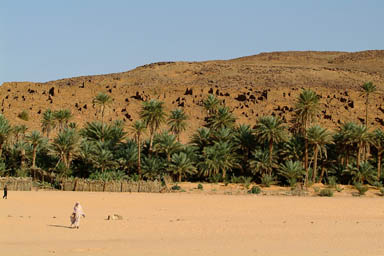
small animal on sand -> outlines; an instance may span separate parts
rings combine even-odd
[[[79,202],[76,202],[74,208],[72,215],[70,216],[71,226],[73,228],[79,229],[81,216],[85,218],[85,214],[82,207]]]

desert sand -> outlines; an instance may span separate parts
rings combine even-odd
[[[279,196],[245,195],[220,195],[176,193],[159,194],[42,191],[20,192],[10,191],[8,200],[0,200],[0,255],[14,256],[31,255],[218,255],[336,255],[384,255],[384,205],[382,197],[335,197],[331,198]],[[69,216],[76,200],[80,200],[87,215],[82,221],[80,230],[69,229]],[[114,213],[122,215],[124,220],[106,221],[107,216]]]

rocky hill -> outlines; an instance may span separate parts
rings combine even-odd
[[[199,126],[203,124],[205,114],[200,102],[210,93],[214,94],[233,110],[240,123],[254,124],[260,115],[277,115],[286,120],[290,120],[295,100],[302,88],[311,88],[321,96],[322,111],[319,122],[329,128],[335,128],[342,122],[348,121],[363,122],[365,114],[364,109],[364,99],[361,95],[360,87],[364,82],[371,81],[382,91],[384,85],[384,50],[348,53],[344,52],[278,52],[266,53],[229,60],[223,60],[200,62],[164,62],[145,65],[126,72],[103,75],[75,77],[42,83],[22,82],[6,82],[0,88],[1,112],[15,124],[26,124],[30,130],[39,129],[42,112],[49,107],[53,110],[69,108],[74,116],[74,121],[80,124],[99,118],[96,107],[92,104],[92,100],[98,92],[109,93],[115,100],[105,115],[108,120],[123,119],[127,125],[137,118],[142,101],[153,99],[164,101],[167,109],[183,108],[190,117],[189,129],[182,138],[185,142],[191,133]],[[379,92],[372,96],[372,103],[369,109],[369,118],[372,126],[384,126],[384,95]],[[24,121],[16,117],[23,109],[29,112],[29,121]]]

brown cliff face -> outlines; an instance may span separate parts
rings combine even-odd
[[[352,53],[340,52],[284,52],[262,53],[257,55],[224,61],[190,62],[165,62],[146,65],[127,72],[103,75],[78,77],[58,80],[45,83],[15,82],[4,83],[0,88],[1,112],[14,124],[27,124],[29,131],[40,128],[40,122],[43,112],[48,108],[55,110],[65,108],[70,109],[74,116],[73,120],[81,125],[85,122],[99,119],[98,110],[91,102],[98,92],[108,93],[114,98],[114,102],[106,111],[106,120],[124,120],[128,127],[133,120],[138,119],[138,114],[142,101],[153,99],[163,100],[168,111],[177,108],[183,108],[190,118],[189,129],[182,136],[182,140],[186,142],[195,129],[203,124],[205,115],[201,102],[210,93],[215,95],[234,111],[239,123],[255,124],[258,117],[265,115],[276,115],[290,121],[295,101],[302,88],[311,88],[321,96],[322,112],[318,123],[330,128],[335,128],[344,121],[364,122],[365,112],[364,99],[361,95],[360,85],[371,80],[377,87],[379,92],[371,96],[371,104],[369,108],[369,123],[375,127],[384,126],[384,95],[380,92],[384,85],[384,51],[366,51]],[[29,112],[29,121],[24,121],[16,117],[23,109]]]

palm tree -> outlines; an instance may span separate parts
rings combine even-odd
[[[255,175],[259,173],[262,175],[260,176],[266,175],[270,175],[271,177],[273,168],[277,166],[275,161],[274,160],[271,164],[268,151],[256,150],[252,153],[252,157],[249,161],[249,165],[252,173],[253,174]]]
[[[217,111],[218,107],[220,106],[220,102],[219,101],[214,95],[210,94],[203,102],[203,105],[206,110],[208,113],[208,115],[214,115]]]
[[[381,165],[382,155],[384,151],[384,131],[381,129],[375,129],[373,133],[373,138],[372,143],[373,141],[373,145],[377,150],[377,179],[380,180],[381,176]]]
[[[195,145],[201,150],[205,147],[212,144],[211,138],[210,135],[210,129],[204,127],[202,128],[198,128],[196,132],[192,135],[191,142]]]
[[[151,100],[149,101],[143,102],[142,108],[140,112],[140,118],[145,122],[147,127],[149,127],[150,136],[149,149],[150,154],[152,151],[153,140],[155,132],[159,129],[160,125],[164,122],[166,117],[166,113],[164,111],[164,102],[160,102],[155,100]]]
[[[368,130],[366,126],[360,125],[356,125],[353,130],[351,136],[353,140],[357,145],[356,165],[359,170],[360,165],[361,157],[363,150],[367,148],[371,143],[372,145],[372,137]],[[366,160],[365,157],[364,160]]]
[[[11,127],[7,119],[1,114],[0,115],[0,158],[2,155],[3,148],[8,139],[9,136],[11,132]]]
[[[56,166],[61,162],[65,165],[65,167],[69,169],[71,163],[74,156],[78,155],[80,148],[81,138],[77,132],[75,130],[71,129],[65,129],[60,133],[58,134],[56,138],[55,137],[51,145],[50,151],[52,155],[56,156],[60,159],[59,160]]]
[[[109,168],[113,168],[117,166],[117,164],[111,151],[105,148],[105,146],[103,142],[96,142],[95,145],[93,152],[93,157],[91,158],[94,166],[99,169],[100,169],[103,174],[105,170]]]
[[[118,122],[111,125],[99,122],[87,122],[84,127],[80,132],[80,133],[85,139],[96,142],[98,141],[108,143],[108,148],[112,150],[116,145],[123,141],[126,135],[126,132],[124,132],[123,126]]]
[[[221,171],[222,173],[222,178],[225,179],[227,172],[235,168],[239,167],[238,161],[238,157],[233,146],[230,142],[224,141],[226,142],[218,141],[212,146],[208,146],[204,148],[201,157],[200,161],[197,166],[200,170],[202,175],[207,176],[211,176],[217,174]]]
[[[171,165],[170,163],[169,169],[173,174],[178,176],[178,182],[181,182],[182,176],[184,176],[187,174],[193,174],[197,172],[195,166],[194,168],[193,162],[189,159],[185,153],[181,152],[172,155]]]
[[[302,178],[305,173],[304,169],[303,171],[302,163],[299,161],[295,161],[289,160],[282,164],[281,163],[279,170],[278,169],[279,174],[286,178],[290,186],[292,187],[296,184],[297,180]]]
[[[328,132],[327,129],[321,127],[317,125],[310,127],[307,132],[307,135],[308,143],[313,146],[314,155],[313,156],[314,160],[313,173],[312,182],[315,183],[317,175],[317,169],[318,155],[320,152],[320,156],[323,152],[327,157],[327,152],[326,145],[329,144],[333,143],[333,140],[332,133]]]
[[[168,120],[168,124],[170,128],[170,131],[174,133],[177,137],[177,139],[180,143],[180,133],[186,130],[187,124],[186,120],[188,120],[188,118],[184,111],[180,109],[178,109],[171,111],[171,114]]]
[[[306,89],[301,92],[297,101],[295,105],[295,111],[294,120],[305,139],[304,166],[306,172],[305,183],[306,185],[308,182],[308,176],[309,172],[308,167],[308,142],[306,134],[307,129],[316,118],[320,110],[319,105],[319,98],[315,92],[309,89]]]
[[[94,98],[93,103],[96,105],[100,106],[100,110],[102,118],[102,123],[104,123],[104,114],[105,110],[108,105],[112,104],[113,100],[110,96],[104,93],[100,93]]]
[[[228,107],[219,107],[215,113],[215,114],[210,116],[208,119],[208,127],[212,129],[213,130],[217,130],[223,128],[232,128],[235,124],[236,119],[232,112],[230,111]]]
[[[42,135],[41,135],[39,131],[33,131],[28,135],[27,134],[26,139],[32,146],[32,167],[33,169],[36,168],[36,158],[37,148],[43,144],[44,143],[44,139]]]
[[[62,109],[62,110],[55,111],[53,114],[54,118],[57,122],[58,123],[59,133],[63,131],[66,128],[68,128],[68,123],[71,118],[72,118],[72,114],[70,110],[66,109]]]
[[[284,141],[286,141],[287,137],[286,128],[283,124],[282,120],[273,116],[266,116],[259,118],[258,122],[255,128],[255,133],[257,138],[260,143],[267,143],[269,148],[269,163],[272,167],[273,149],[274,144]]]
[[[177,141],[175,136],[166,132],[157,135],[154,139],[154,152],[163,153],[166,155],[167,162],[170,163],[171,161],[171,155],[176,152],[181,150],[182,148],[181,144]]]
[[[367,82],[362,85],[361,87],[362,91],[363,89],[362,96],[365,96],[366,101],[365,102],[366,111],[365,126],[368,127],[368,111],[369,99],[369,95],[376,92],[377,89],[375,85],[371,82]]]
[[[48,139],[49,139],[51,131],[56,128],[56,121],[54,113],[51,109],[47,109],[43,114],[43,119],[42,117],[41,124],[42,132],[45,133],[46,133]]]
[[[366,180],[367,181],[372,184],[378,179],[375,178],[377,178],[374,171],[374,168],[370,165],[368,161],[363,161],[359,167],[352,165],[348,165],[347,169],[346,169],[342,172],[351,174],[352,175],[354,184],[355,183],[359,183],[363,184]]]
[[[138,159],[137,158],[138,169],[138,173],[141,178],[141,137],[146,131],[146,126],[144,122],[140,120],[139,120],[137,121],[136,121],[132,124],[131,129],[132,133],[134,134],[137,145]]]
[[[334,136],[334,141],[337,147],[339,155],[343,156],[341,163],[344,167],[345,169],[349,164],[349,158],[352,151],[355,147],[354,135],[353,135],[357,125],[355,123],[351,122],[347,122],[340,126],[339,130]]]

